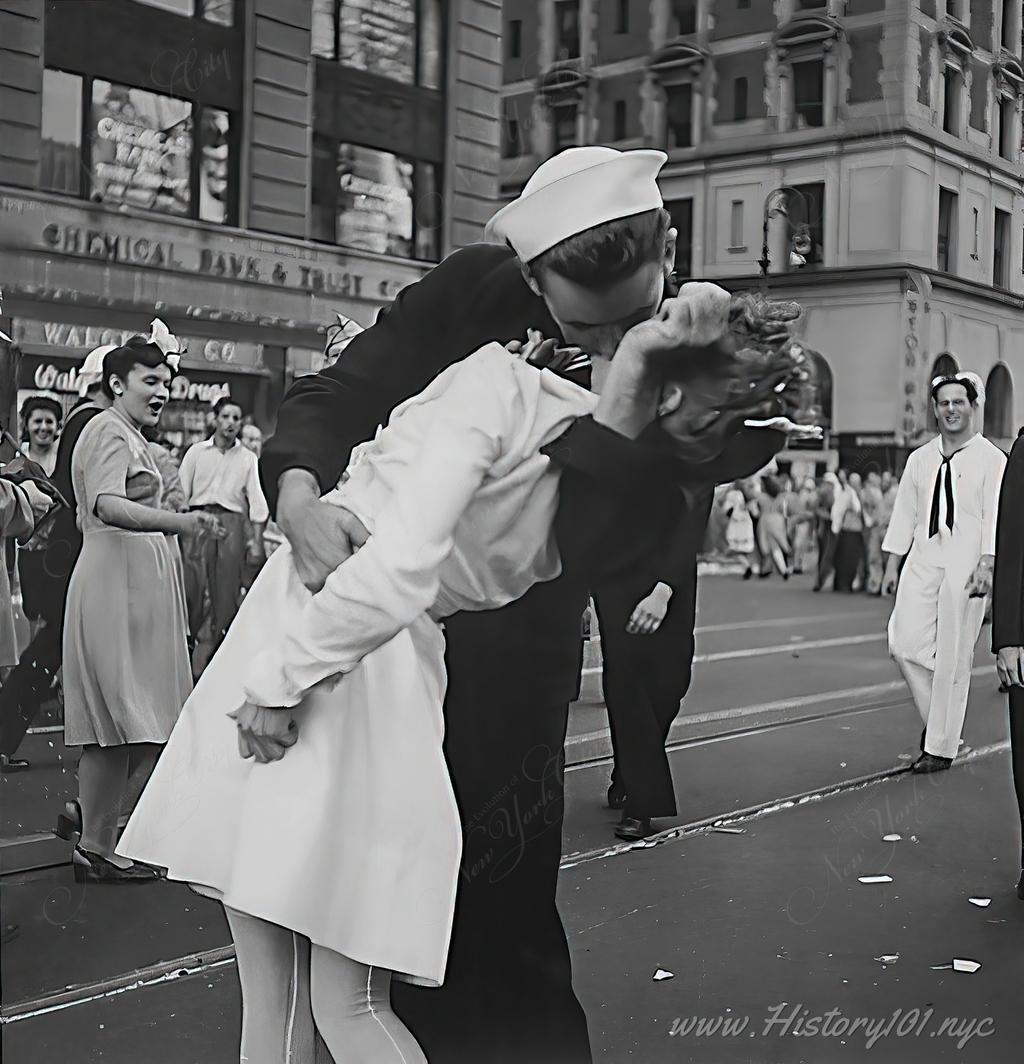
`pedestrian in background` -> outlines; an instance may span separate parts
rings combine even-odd
[[[269,531],[272,535],[271,524],[269,517],[261,533],[247,517],[245,524],[245,534],[246,552],[243,570],[243,591],[248,592],[269,554],[264,541]],[[254,454],[258,460],[261,456],[264,438],[262,430],[249,418],[243,424],[239,435],[242,445]]]
[[[210,439],[193,445],[185,454],[179,471],[187,509],[215,516],[226,533],[223,537],[213,536],[204,530],[183,542],[190,633],[194,648],[208,620],[213,648],[218,647],[237,611],[241,596],[247,549],[246,520],[248,516],[262,555],[262,533],[270,513],[259,482],[257,456],[238,439],[244,415],[238,401],[224,396],[214,407],[216,430]]]
[[[1020,865],[1021,870],[1016,889],[1018,898],[1024,902],[1024,429],[1021,429],[1010,453],[1001,485],[997,522],[992,595],[992,650],[997,656],[997,672],[1001,685],[1008,693],[1010,752],[1012,774],[1020,823],[1021,856]]]
[[[21,408],[22,438],[21,453],[41,467],[48,476],[52,475],[56,461],[57,445],[63,419],[63,408],[58,401],[46,396],[34,395],[24,400]]]
[[[741,481],[735,481],[724,497],[724,508],[729,521],[726,530],[726,543],[729,551],[743,559],[745,566],[744,579],[750,579],[753,574],[753,565],[756,549],[753,522],[748,510],[746,498]]]
[[[593,597],[601,632],[603,691],[608,713],[613,751],[613,767],[608,795],[608,806],[624,810],[614,835],[625,840],[638,840],[654,833],[652,819],[677,814],[672,775],[665,748],[669,731],[688,689],[692,673],[697,574],[697,553],[705,532],[713,498],[713,485],[704,485],[680,505],[675,531],[665,550],[655,557],[647,556],[617,579],[598,585]]]
[[[818,558],[816,579],[813,590],[821,591],[834,570],[837,535],[833,530],[833,512],[837,489],[841,486],[838,478],[833,472],[826,472],[818,487],[815,511],[815,528]]]
[[[806,478],[798,491],[793,492],[789,522],[793,556],[793,573],[802,573],[810,568],[812,557],[816,557],[815,546],[815,512],[817,500],[817,487],[813,478]]]
[[[856,474],[849,475],[840,470],[839,486],[836,490],[832,514],[832,533],[835,538],[834,561],[834,579],[833,590],[837,592],[853,592],[863,565],[864,550],[862,508],[857,486],[861,478]]]
[[[957,753],[967,706],[975,647],[983,624],[986,597],[992,586],[999,490],[1006,463],[1005,454],[974,429],[982,386],[976,374],[958,374],[934,379],[930,395],[940,434],[909,454],[883,549],[889,554],[883,586],[886,594],[897,593],[888,628],[889,648],[904,677],[924,724],[921,756],[912,767],[916,774],[948,769]]]
[[[105,355],[102,387],[112,405],[92,418],[81,433],[72,455],[72,477],[83,544],[69,587],[63,637],[66,745],[83,747],[78,769],[79,796],[59,819],[56,834],[67,839],[80,835],[72,858],[76,881],[109,883],[156,879],[155,871],[115,855],[117,822],[129,775],[150,770],[193,686],[187,650],[184,586],[179,557],[170,547],[167,534],[205,530],[217,535],[219,522],[208,513],[174,514],[158,508],[163,484],[142,428],[156,425],[168,399],[173,365],[160,342],[139,335]],[[128,485],[135,487],[136,501],[127,498]]]
[[[888,520],[884,513],[885,502],[881,485],[881,478],[878,472],[870,471],[867,476],[861,497],[864,523],[865,553],[865,566],[866,572],[864,590],[870,595],[880,595],[884,563],[881,546],[887,528]]]
[[[762,578],[770,576],[773,566],[781,574],[784,580],[788,580],[790,574],[788,560],[790,546],[787,530],[787,516],[784,497],[779,480],[775,476],[767,475],[762,478],[763,492],[761,496],[761,508],[760,517],[757,527],[757,536],[759,552],[763,560],[760,574]]]

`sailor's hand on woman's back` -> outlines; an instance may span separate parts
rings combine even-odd
[[[315,593],[322,589],[328,576],[368,539],[368,533],[359,519],[346,509],[320,501],[319,488],[313,475],[304,469],[290,469],[282,476],[278,502],[277,522],[292,548],[294,564],[299,577],[308,590]]]

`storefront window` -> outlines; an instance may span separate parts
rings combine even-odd
[[[42,133],[40,168],[40,187],[45,190],[77,195],[81,192],[82,102],[82,80],[80,76],[54,70],[45,70],[43,80]]]
[[[315,138],[313,203],[313,238],[356,249],[406,258],[436,259],[439,253],[441,209],[437,166],[426,162],[409,160],[388,152],[347,143],[333,144],[323,138]]]
[[[337,61],[344,66],[367,71],[393,80],[434,89],[442,88],[443,0],[313,0],[312,25],[312,51],[314,55]]]
[[[190,215],[191,158],[193,147],[192,105],[185,101],[95,79],[92,86],[91,145],[91,200],[120,207],[135,207],[184,216]]]
[[[40,188],[82,197],[119,208],[137,208],[224,224],[232,223],[235,196],[232,181],[232,125],[230,111],[209,107],[200,108],[191,101],[54,70],[44,70]],[[82,140],[82,99],[91,100],[86,145]],[[196,144],[193,115],[201,116]],[[198,149],[199,158],[194,166],[193,151]]]

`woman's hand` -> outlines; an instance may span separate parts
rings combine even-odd
[[[127,478],[126,483],[125,497],[130,501],[143,502],[153,497],[159,489],[160,483],[157,477],[152,473],[146,470],[142,470]]]
[[[666,299],[653,317],[631,328],[624,337],[615,358],[624,354],[628,357],[652,358],[677,352],[682,348],[704,349],[722,340],[728,329],[732,295],[722,287],[706,282],[691,282],[681,286],[677,296]]]
[[[227,715],[237,724],[240,757],[244,759],[254,758],[259,764],[280,760],[288,749],[298,740],[298,729],[291,709],[260,707],[246,701],[239,709]]]
[[[654,590],[637,604],[626,626],[626,633],[631,634],[649,635],[655,633],[660,627],[666,615],[672,595],[672,590],[670,586],[664,583],[659,583]]]
[[[194,534],[203,533],[212,535],[215,539],[225,539],[227,531],[221,521],[215,515],[202,511],[193,511],[186,515],[190,525],[189,531]]]

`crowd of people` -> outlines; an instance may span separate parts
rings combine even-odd
[[[5,468],[23,467],[57,489],[65,504],[34,523],[26,536],[6,538],[4,574],[8,585],[19,589],[28,638],[9,639],[1,666],[7,674],[0,690],[0,768],[4,772],[25,771],[32,766],[16,751],[43,704],[79,675],[66,667],[67,646],[76,636],[67,630],[67,605],[73,572],[82,583],[91,556],[102,590],[95,602],[95,614],[81,622],[100,630],[131,612],[118,595],[127,594],[127,584],[112,575],[120,571],[128,581],[140,578],[132,565],[120,557],[108,557],[94,549],[83,556],[83,544],[114,544],[113,537],[90,537],[88,533],[118,527],[91,510],[80,517],[76,509],[86,489],[86,480],[76,481],[75,464],[96,478],[109,458],[127,447],[133,462],[125,488],[127,500],[172,516],[161,526],[171,558],[143,569],[155,588],[176,591],[180,569],[186,616],[188,684],[222,639],[245,593],[276,544],[256,466],[263,442],[263,432],[238,402],[224,396],[210,409],[207,439],[181,449],[159,430],[159,418],[151,416],[166,397],[149,397],[154,407],[126,412],[127,386],[109,384],[119,349],[109,344],[88,353],[78,372],[79,399],[65,417],[62,405],[50,396],[30,395],[21,403],[17,461]],[[99,423],[120,428],[127,419],[131,431],[115,445],[100,446],[90,432],[94,453],[81,442],[87,427],[99,414],[112,411],[121,419],[105,418]],[[81,811],[76,806],[63,820],[65,827],[81,824]],[[123,646],[110,642],[119,658],[131,659]],[[118,541],[127,546],[141,542],[129,534]],[[116,822],[116,795],[107,803]],[[170,335],[155,321],[155,333]]]
[[[703,548],[707,556],[730,556],[744,563],[743,579],[768,578],[774,573],[786,580],[793,574],[814,573],[814,591],[861,592],[878,596],[882,591],[884,562],[882,546],[896,499],[898,479],[891,471],[870,470],[866,475],[843,469],[797,482],[788,474],[764,473],[721,487],[717,492]]]

